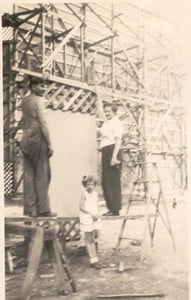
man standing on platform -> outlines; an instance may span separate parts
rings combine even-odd
[[[21,149],[23,154],[24,170],[24,193],[23,197],[24,207],[24,214],[34,217],[39,216],[56,216],[50,210],[48,191],[50,180],[50,166],[49,159],[53,154],[47,123],[45,118],[44,97],[42,97],[44,90],[44,83],[42,79],[31,77],[33,78],[29,78],[29,85],[30,93],[26,96],[24,96],[21,107],[22,107],[22,123],[23,134],[21,142]]]

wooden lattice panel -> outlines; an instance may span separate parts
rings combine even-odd
[[[60,219],[58,223],[60,228],[59,235],[63,237],[66,242],[69,241],[73,241],[80,240],[80,233],[79,218],[77,217],[75,218],[66,218]]]
[[[55,110],[59,109],[64,111],[68,111],[85,113],[94,114],[96,111],[96,95],[90,91],[86,91],[82,89],[79,89],[71,87],[65,87],[64,85],[56,86],[58,85],[54,85],[49,88],[48,87],[48,92],[49,93],[45,92],[45,95],[47,99],[47,107]]]
[[[13,162],[5,162],[4,165],[4,191],[5,195],[11,195],[13,193],[14,189],[14,166]]]

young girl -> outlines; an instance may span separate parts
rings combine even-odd
[[[97,268],[95,269],[100,269],[99,259],[98,258],[96,248],[96,239],[98,232],[101,228],[101,222],[100,218],[98,214],[98,202],[97,204],[98,199],[97,194],[95,190],[95,187],[97,183],[94,177],[90,175],[88,176],[84,176],[82,181],[82,185],[86,188],[82,194],[80,202],[80,227],[82,231],[83,231],[85,235],[85,239],[86,247],[90,260],[90,267]]]

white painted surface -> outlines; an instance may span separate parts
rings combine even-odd
[[[76,113],[68,112],[70,111],[65,112],[58,110],[54,111],[47,108],[47,117],[54,153],[53,157],[51,159],[51,170],[52,174],[50,187],[49,190],[50,200],[52,211],[56,211],[59,216],[65,217],[78,216],[79,202],[82,190],[81,180],[84,174],[92,174],[96,176],[97,169],[96,146],[95,116],[91,116],[87,114]]]

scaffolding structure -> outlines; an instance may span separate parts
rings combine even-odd
[[[4,127],[6,155],[5,171],[7,186],[7,192],[11,194],[17,189],[22,179],[22,173],[15,183],[13,178],[10,185],[9,173],[14,173],[15,161],[19,151],[14,141],[12,129],[17,126],[19,119],[19,98],[16,88],[16,76],[21,73],[24,77],[31,75],[41,78],[48,78],[49,84],[45,94],[47,100],[46,107],[68,111],[95,114],[99,120],[102,116],[102,103],[115,101],[119,106],[119,117],[123,121],[126,134],[123,146],[135,159],[141,159],[147,162],[156,161],[159,168],[160,176],[163,180],[164,189],[185,189],[187,182],[186,159],[186,140],[184,116],[184,109],[181,98],[181,86],[184,78],[179,63],[180,51],[177,46],[176,29],[172,24],[138,7],[127,2],[118,4],[86,3],[30,4],[15,4],[13,14],[4,14],[2,21],[3,29],[7,31],[10,27],[12,36],[8,43],[4,38]],[[130,175],[134,171],[128,161],[124,162]],[[149,169],[144,167],[143,172],[149,173]],[[130,144],[134,145],[131,150]]]

